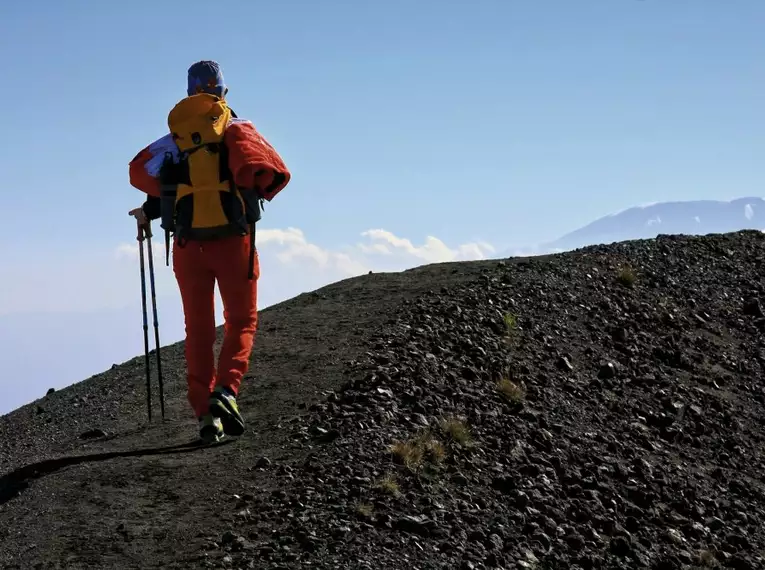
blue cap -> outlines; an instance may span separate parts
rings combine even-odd
[[[190,96],[199,93],[204,92],[216,95],[220,97],[224,97],[227,91],[222,72],[218,63],[211,61],[204,60],[194,63],[188,70],[188,79],[187,94]]]

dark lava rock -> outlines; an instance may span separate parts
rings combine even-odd
[[[107,434],[103,429],[94,429],[88,430],[80,434],[79,438],[85,440],[92,439],[103,438],[107,437]]]
[[[256,462],[255,467],[258,468],[265,468],[270,467],[272,463],[271,460],[266,457],[262,457]]]
[[[613,363],[609,363],[603,364],[599,369],[597,377],[602,380],[613,379],[616,375],[616,368]]]
[[[431,521],[430,525],[425,517],[404,516],[395,520],[393,524],[394,528],[402,531],[424,536],[429,536],[433,527],[435,526]]]
[[[743,309],[743,313],[746,315],[761,318],[765,317],[765,315],[758,299],[754,298],[750,298],[744,302]]]
[[[623,536],[618,536],[613,538],[610,542],[609,547],[611,552],[616,555],[620,557],[629,557],[632,553],[632,546],[628,540],[628,539]]]

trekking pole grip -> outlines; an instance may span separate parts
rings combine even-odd
[[[153,234],[151,230],[151,222],[147,220],[146,224],[142,225],[138,219],[137,222],[137,240],[142,242],[145,237],[151,238]]]

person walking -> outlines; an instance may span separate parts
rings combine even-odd
[[[260,275],[260,267],[254,241],[255,222],[260,218],[262,200],[271,201],[289,182],[292,176],[280,156],[248,120],[238,118],[226,101],[227,89],[219,63],[203,59],[188,68],[187,94],[168,115],[171,132],[143,148],[129,163],[130,184],[147,195],[144,204],[127,212],[138,221],[140,241],[150,229],[151,220],[162,218],[162,228],[170,217],[175,221],[172,249],[173,269],[181,296],[185,323],[185,355],[187,371],[188,401],[199,423],[199,436],[206,443],[216,442],[225,435],[240,436],[245,432],[245,421],[237,403],[243,377],[248,368],[257,328],[257,286]],[[215,326],[214,293],[216,281],[221,295],[224,311],[224,338],[216,368],[214,360]],[[205,228],[194,227],[206,214],[209,220],[225,218],[225,223],[217,233]],[[173,210],[168,214],[165,187],[175,184],[178,196],[171,200]],[[220,200],[209,200],[211,188],[220,194]],[[207,188],[206,183],[214,177],[215,185]]]

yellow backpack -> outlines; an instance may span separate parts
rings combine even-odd
[[[181,246],[189,239],[209,240],[227,236],[251,234],[251,241],[254,242],[254,225],[260,218],[260,206],[248,204],[233,183],[232,176],[228,166],[228,153],[224,143],[224,135],[233,115],[225,100],[212,94],[200,93],[185,98],[178,102],[168,115],[168,126],[180,153],[177,161],[170,153],[166,154],[160,174],[162,213],[161,227],[165,230],[167,254],[169,263],[169,248],[171,231],[177,237]]]

